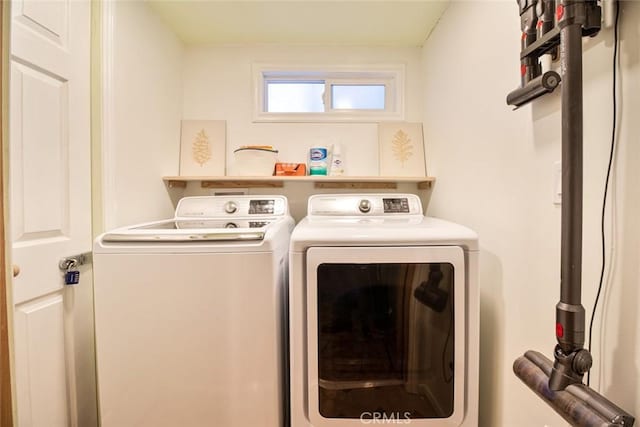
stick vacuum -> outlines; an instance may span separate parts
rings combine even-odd
[[[582,36],[595,36],[600,29],[601,11],[596,0],[548,0],[519,0],[523,40],[523,48],[521,52],[522,87],[507,96],[507,103],[518,107],[550,91],[540,90],[542,71],[538,65],[538,57],[559,47],[559,56],[561,64],[562,159],[561,270],[561,291],[560,300],[556,307],[556,344],[553,363],[539,352],[529,351],[515,361],[513,368],[516,375],[566,420],[574,426],[583,427],[632,426],[635,418],[581,382],[593,364],[591,354],[583,347],[585,340],[585,311],[581,303],[583,158]],[[549,9],[554,9],[556,25],[552,28],[549,24]],[[535,27],[547,28],[540,34],[536,33]]]

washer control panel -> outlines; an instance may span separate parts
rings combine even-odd
[[[192,218],[196,217],[207,218],[219,218],[260,216],[263,217],[276,217],[288,215],[288,205],[286,197],[282,196],[257,196],[245,195],[243,196],[215,196],[193,197],[185,197],[179,201],[175,214],[177,218]]]
[[[270,215],[274,214],[275,210],[275,199],[252,199],[249,203],[249,209],[248,214],[253,215],[257,214],[260,215]]]
[[[315,195],[310,197],[308,204],[308,215],[313,216],[394,216],[403,214],[406,215],[423,215],[422,205],[419,198],[413,194],[363,194],[355,195],[351,194],[337,195]]]

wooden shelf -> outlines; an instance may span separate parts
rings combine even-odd
[[[169,188],[185,188],[189,182],[200,182],[201,188],[281,188],[286,183],[313,183],[315,188],[332,189],[397,189],[399,183],[415,183],[418,189],[430,189],[435,181],[435,177],[364,177],[342,176],[338,177],[326,176],[285,176],[251,177],[227,176],[222,177],[204,176],[166,176],[162,178]]]

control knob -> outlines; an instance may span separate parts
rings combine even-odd
[[[365,213],[366,213],[370,212],[371,208],[371,203],[369,200],[365,199],[364,199],[359,202],[359,208],[360,212]]]
[[[237,206],[235,202],[231,201],[230,201],[225,204],[224,209],[226,213],[231,214],[235,213],[237,210]]]

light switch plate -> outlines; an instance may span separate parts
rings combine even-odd
[[[561,205],[562,201],[562,172],[561,161],[555,161],[553,167],[553,205]]]

